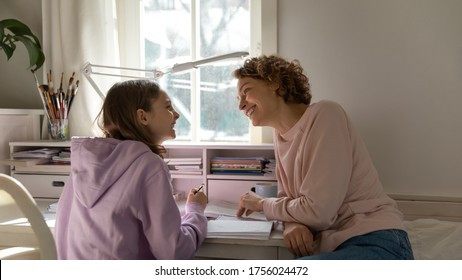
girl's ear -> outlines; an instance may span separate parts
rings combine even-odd
[[[146,112],[142,109],[138,109],[136,112],[137,114],[137,118],[140,123],[144,125],[148,125],[148,120]]]

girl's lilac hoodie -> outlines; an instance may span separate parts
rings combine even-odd
[[[110,138],[73,138],[71,148],[71,174],[59,200],[56,220],[55,235],[59,259],[191,259],[205,238],[207,229],[207,220],[204,214],[204,207],[196,203],[188,203],[185,207],[185,213],[182,217],[172,195],[172,187],[170,173],[162,158],[155,154],[142,142],[127,140],[123,141]]]

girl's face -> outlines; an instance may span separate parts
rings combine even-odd
[[[180,116],[174,109],[172,105],[171,101],[168,96],[164,91],[161,91],[159,96],[156,100],[152,102],[151,109],[149,112],[147,112],[139,108],[137,112],[141,123],[145,125],[149,131],[151,135],[153,141],[157,144],[162,144],[165,140],[172,139],[176,138],[176,133],[174,127],[176,121]]]
[[[243,77],[238,80],[238,90],[239,108],[251,121],[254,126],[271,126],[277,110],[278,100],[274,87],[271,87],[266,81],[255,79],[248,77]]]

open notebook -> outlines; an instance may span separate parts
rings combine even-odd
[[[273,228],[277,222],[267,220],[263,213],[255,212],[248,216],[244,216],[240,218],[236,217],[236,215],[238,204],[226,201],[217,200],[219,201],[209,201],[205,210],[205,215],[209,218],[208,225],[207,238],[226,238],[249,239],[253,239],[268,240]],[[184,213],[184,201],[177,201],[177,203],[181,213]]]
[[[231,238],[254,239],[260,239],[265,240],[269,239],[273,225],[273,221],[268,221],[263,213],[255,212],[248,216],[244,216],[240,218],[236,217],[236,213],[238,204],[226,201],[209,201],[205,211],[206,216],[213,219],[208,222],[207,238]]]
[[[216,219],[208,221],[207,238],[220,238],[257,239],[268,240],[270,236],[273,225],[273,222],[269,221],[252,220],[246,219],[232,218],[224,216],[221,216]]]

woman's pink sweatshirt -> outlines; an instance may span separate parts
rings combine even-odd
[[[377,172],[365,145],[341,106],[331,101],[320,101],[309,106],[299,121],[288,131],[282,134],[275,131],[274,136],[277,167],[276,171],[278,182],[278,198],[265,199],[263,206],[265,215],[269,219],[302,223],[309,227],[315,236],[315,252],[330,252],[349,238],[377,230],[392,229],[404,229],[402,214],[397,208],[395,201],[385,194]]]

